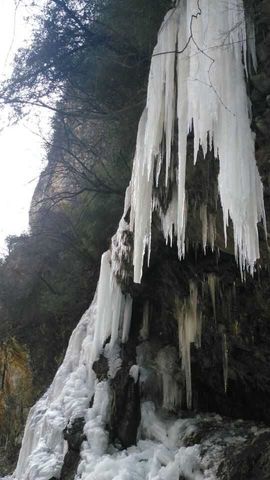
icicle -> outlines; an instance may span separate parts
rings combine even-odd
[[[203,203],[200,207],[200,217],[202,229],[202,244],[204,253],[206,253],[207,241],[210,245],[213,252],[214,247],[216,236],[216,220],[215,215],[212,214],[208,212],[208,210],[207,205]]]
[[[120,320],[121,310],[123,299],[123,295],[114,275],[112,274],[110,262],[111,258],[111,253],[108,251],[102,255],[101,263],[100,276],[98,285],[97,304],[97,314],[98,322],[95,330],[93,355],[97,358],[103,345],[108,338],[111,337],[110,343],[112,347],[118,336],[118,332]]]
[[[191,370],[191,366],[190,347],[191,343],[195,343],[196,347],[199,348],[201,344],[201,316],[198,310],[198,297],[197,286],[192,282],[190,282],[190,296],[188,302],[186,299],[182,305],[180,305],[178,300],[177,310],[179,341],[179,352],[182,359],[182,368],[185,374],[186,382],[186,401],[188,410],[192,408],[192,393]]]
[[[212,251],[214,251],[214,247],[216,238],[216,218],[214,214],[209,213],[208,218],[208,240],[211,247]]]
[[[142,340],[146,340],[148,338],[149,334],[149,302],[148,300],[144,303],[143,310],[143,322],[142,327],[140,330],[140,337]]]
[[[203,204],[202,204],[200,208],[200,217],[202,225],[202,240],[204,253],[206,253],[207,239],[208,228],[207,209],[207,205]]]
[[[253,14],[254,16],[254,11],[252,12],[248,11],[250,12],[247,12],[246,25],[246,34],[248,49],[249,56],[250,58],[246,60],[246,65],[250,64],[253,68],[255,72],[257,69],[257,58],[256,54],[255,37],[255,30],[254,23],[252,17]]]
[[[227,393],[228,377],[228,352],[227,337],[226,333],[223,333],[222,336],[222,343],[223,361],[223,371],[224,385],[224,389],[225,393]]]
[[[173,233],[177,238],[178,254],[181,259],[185,253],[185,234],[187,211],[185,187],[186,167],[187,134],[192,128],[194,135],[194,164],[200,145],[206,154],[209,141],[214,144],[215,156],[219,158],[220,169],[218,179],[219,194],[223,212],[225,244],[227,236],[227,227],[231,218],[234,231],[235,253],[241,272],[248,271],[252,274],[259,254],[259,245],[257,225],[261,220],[266,226],[263,198],[263,189],[255,161],[254,135],[250,127],[250,103],[247,96],[245,80],[247,31],[246,30],[243,0],[234,0],[199,2],[195,0],[182,0],[176,8],[168,13],[159,32],[157,45],[153,54],[150,70],[146,107],[139,126],[132,178],[131,214],[131,228],[134,232],[134,282],[140,282],[145,248],[148,247],[148,263],[151,249],[151,231],[152,211],[155,206],[153,199],[153,174],[156,166],[156,185],[160,182],[159,174],[164,160],[163,147],[165,143],[165,188],[168,183],[168,174],[171,163],[171,150],[175,132],[175,124],[178,123],[178,165],[175,173],[177,190],[165,214],[159,209],[164,236],[171,244]],[[202,205],[203,243],[205,250],[207,233],[213,250],[215,239],[215,222]],[[253,63],[255,64],[254,41],[248,40]],[[249,22],[248,31],[253,30]]]
[[[167,346],[159,351],[157,358],[157,362],[162,379],[163,404],[162,405],[164,409],[171,411],[178,407],[181,403],[181,391],[178,384],[175,379],[174,374],[176,369],[177,359],[177,353],[174,347]]]
[[[129,375],[132,379],[133,377],[134,383],[137,383],[139,378],[140,369],[138,365],[132,365],[129,371]]]
[[[123,319],[122,338],[122,343],[126,343],[128,340],[131,322],[132,312],[132,307],[133,301],[132,297],[128,294],[125,299],[125,303]]]
[[[163,233],[165,239],[167,244],[169,243],[171,247],[172,246],[174,234],[177,232],[178,224],[178,200],[177,191],[175,188],[172,195],[172,199],[165,214],[164,213],[160,211],[160,215]]]
[[[210,294],[212,305],[214,317],[215,322],[216,320],[216,289],[217,277],[213,274],[209,274],[207,278],[208,282],[208,286]]]
[[[150,249],[151,228],[152,216],[152,198],[153,168],[154,168],[153,161],[150,165],[150,172],[147,171],[144,160],[145,156],[145,150],[144,141],[147,116],[147,112],[146,108],[142,115],[138,128],[136,152],[133,165],[132,184],[132,193],[131,216],[130,224],[131,230],[135,228],[134,237],[134,252],[133,256],[134,274],[134,282],[139,283],[142,275],[143,262],[146,246]]]

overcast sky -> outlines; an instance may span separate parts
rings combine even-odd
[[[30,130],[38,131],[34,116],[26,126],[24,121],[18,125],[6,128],[0,135],[0,255],[4,252],[5,246],[4,239],[9,235],[19,234],[28,229],[28,212],[32,195],[40,173],[44,165],[45,155],[41,139]],[[25,13],[24,7],[15,8],[16,0],[0,0],[0,77],[7,74],[10,70],[13,57],[16,49],[24,44],[30,36],[30,26],[24,21]],[[43,120],[44,126],[49,122]]]

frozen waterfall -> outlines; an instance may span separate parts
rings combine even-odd
[[[109,444],[109,435],[106,427],[109,418],[112,401],[112,393],[110,381],[121,366],[118,352],[122,334],[130,323],[131,308],[129,296],[124,296],[112,275],[111,252],[106,252],[102,258],[100,274],[97,293],[90,307],[83,316],[71,337],[65,358],[48,391],[36,404],[29,413],[17,467],[13,477],[14,480],[49,480],[60,477],[65,455],[68,447],[63,435],[64,429],[72,424],[76,418],[84,418],[85,423],[84,430],[86,438],[82,445],[80,454],[81,458],[75,480],[118,480],[178,480],[180,473],[192,480],[215,480],[215,476],[208,464],[210,460],[201,458],[199,445],[184,447],[185,438],[194,431],[196,423],[200,424],[201,418],[192,421],[186,419],[174,421],[159,415],[152,402],[144,402],[141,407],[141,419],[140,434],[137,445],[124,450]],[[98,381],[92,367],[101,352],[108,358],[109,370],[109,380]],[[139,367],[135,365],[130,370],[130,375],[135,383],[139,380]],[[166,359],[160,359],[161,369],[166,365]]]
[[[60,474],[66,450],[66,443],[63,437],[63,429],[75,419],[89,416],[89,404],[95,393],[95,401],[92,409],[95,413],[97,392],[102,389],[92,368],[94,361],[98,359],[101,352],[108,358],[110,370],[109,375],[112,379],[121,365],[117,351],[117,346],[119,341],[119,331],[125,331],[127,336],[130,323],[131,309],[131,297],[123,295],[119,286],[116,281],[111,268],[111,254],[108,250],[102,257],[99,282],[96,295],[90,307],[83,316],[71,337],[64,360],[47,392],[30,411],[25,429],[24,437],[14,478],[18,480],[48,480],[54,476],[58,478]],[[99,444],[105,442],[97,435],[96,440],[92,440],[97,450]],[[106,410],[106,392],[109,391],[109,386],[104,386],[104,410]],[[106,437],[104,424],[102,436]],[[109,343],[104,344],[109,337]],[[102,421],[97,419],[98,424]]]
[[[29,412],[17,468],[13,478],[17,480],[47,480],[60,477],[67,446],[63,436],[63,430],[77,418],[85,419],[85,439],[75,480],[178,480],[180,475],[191,480],[215,480],[215,475],[206,461],[202,458],[199,445],[185,448],[184,437],[196,426],[186,419],[180,419],[175,422],[160,416],[151,402],[144,402],[141,409],[141,422],[137,445],[123,451],[110,444],[106,425],[112,404],[110,381],[121,366],[119,351],[120,345],[128,340],[132,313],[132,296],[123,293],[120,285],[126,278],[125,263],[134,264],[134,283],[140,283],[142,275],[144,256],[147,249],[150,259],[152,215],[154,210],[159,214],[165,239],[172,244],[173,238],[177,237],[178,253],[180,260],[185,254],[185,231],[188,212],[185,193],[187,136],[192,129],[194,136],[194,164],[199,147],[206,152],[212,142],[220,167],[218,182],[224,221],[224,238],[231,218],[234,232],[235,255],[241,270],[253,272],[255,262],[259,255],[257,223],[265,220],[262,186],[255,160],[254,136],[250,127],[250,106],[246,91],[245,78],[249,61],[255,66],[254,44],[252,39],[248,49],[243,0],[181,0],[166,16],[159,33],[151,64],[146,107],[140,121],[131,184],[127,190],[124,214],[112,242],[112,248],[102,256],[99,282],[96,295],[90,308],[84,315],[71,337],[65,358],[48,391]],[[179,334],[179,345],[186,382],[187,406],[192,405],[190,350],[190,343],[196,343],[199,347],[201,328],[200,313],[197,309],[197,288],[191,283],[189,300],[178,308]],[[91,366],[101,353],[109,360],[109,379],[99,382]],[[171,199],[165,211],[155,192],[160,186],[172,189]],[[149,304],[145,303],[141,336],[144,341],[148,337]],[[214,242],[213,225],[209,234],[205,221],[202,242],[205,250],[207,238]],[[166,393],[164,403],[175,404],[178,400],[178,392]],[[139,367],[134,365],[129,373],[134,382],[140,381]],[[176,387],[166,375],[163,379],[167,389]],[[132,231],[134,240],[133,251],[127,239]],[[215,291],[209,279],[214,304]],[[208,215],[202,205],[203,216]]]

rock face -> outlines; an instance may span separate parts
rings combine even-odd
[[[154,383],[158,384],[158,370],[157,357],[163,348],[174,347],[178,352],[178,329],[176,309],[177,300],[182,301],[189,296],[189,283],[191,279],[198,285],[199,307],[202,317],[201,347],[191,346],[191,361],[193,400],[193,407],[199,410],[219,412],[223,415],[270,422],[270,413],[268,400],[270,392],[269,387],[268,365],[270,352],[270,345],[268,283],[268,272],[262,271],[260,279],[248,280],[243,284],[240,278],[237,266],[233,264],[229,255],[221,253],[218,262],[214,254],[209,253],[205,256],[194,251],[179,265],[177,258],[177,252],[163,246],[155,252],[149,271],[144,277],[143,290],[143,299],[138,297],[137,314],[134,320],[140,332],[143,322],[142,318],[143,302],[148,302],[150,311],[147,341],[152,348],[151,356],[156,366]],[[181,358],[174,362],[172,374],[181,385]],[[141,349],[144,342],[140,342]]]
[[[199,239],[201,235],[202,221],[196,209],[196,194],[200,204],[205,187],[200,165],[203,160],[199,158],[198,172],[193,173],[193,166],[188,163],[187,184],[189,198],[194,209],[193,226],[188,224],[189,251],[184,261],[178,262],[176,248],[165,247],[160,235],[158,221],[154,222],[151,259],[149,269],[145,269],[141,287],[130,287],[134,298],[134,310],[132,322],[137,344],[137,359],[142,354],[145,361],[151,365],[151,372],[141,394],[142,398],[150,399],[161,408],[164,404],[164,390],[162,386],[162,368],[159,361],[160,356],[166,347],[179,351],[177,303],[185,302],[189,297],[190,283],[196,284],[198,291],[198,306],[201,317],[201,339],[200,346],[191,345],[192,396],[193,408],[202,411],[214,411],[226,416],[249,419],[270,423],[270,378],[268,368],[270,356],[269,272],[268,274],[269,256],[267,242],[262,231],[260,245],[262,257],[257,272],[253,278],[249,276],[243,282],[233,256],[233,244],[229,241],[226,249],[221,231],[222,227],[218,212],[216,223],[218,251],[213,253],[209,247],[203,254]],[[256,156],[265,191],[265,202],[268,231],[270,227],[269,180],[270,145],[269,141],[270,47],[270,22],[268,1],[255,1],[254,6],[256,40],[258,59],[258,70],[252,77],[249,85],[252,102],[256,140]],[[181,386],[185,383],[181,366],[182,360],[172,355],[170,386],[181,391]],[[186,406],[185,394],[181,399],[176,399],[172,410]],[[147,306],[149,314],[146,332],[144,323],[144,310]],[[215,190],[215,173],[212,168],[213,176],[211,190]],[[207,159],[211,168],[211,157]]]
[[[15,339],[11,338],[7,342],[2,344],[0,348],[0,423],[0,462],[4,456],[8,453],[6,461],[4,459],[2,468],[5,472],[5,463],[8,465],[10,461],[14,464],[18,447],[20,446],[22,425],[25,421],[28,413],[29,408],[32,402],[32,372],[27,351]],[[14,446],[14,450],[9,452],[5,452],[5,446],[10,441]],[[1,456],[1,450],[4,452]]]
[[[255,480],[257,479],[266,480],[270,478],[269,469],[269,433],[265,433],[258,437],[251,440],[242,451],[238,448],[236,452],[234,447],[228,447],[225,451],[225,458],[218,469],[218,478],[226,480],[228,479],[233,480],[240,479]]]
[[[233,256],[233,244],[229,241],[225,250],[221,222],[217,214],[217,244],[221,253],[212,253],[210,248],[203,254],[199,240],[202,227],[200,217],[196,209],[196,196],[200,204],[205,194],[205,185],[207,181],[200,166],[204,159],[199,158],[198,170],[195,174],[192,164],[188,163],[187,183],[188,194],[194,214],[190,223],[194,225],[188,225],[189,252],[185,260],[179,263],[176,250],[164,247],[164,243],[159,236],[159,228],[157,222],[153,234],[153,246],[150,267],[144,274],[142,285],[132,293],[138,303],[135,323],[142,326],[143,304],[148,301],[150,310],[149,331],[149,342],[156,345],[155,357],[159,356],[157,351],[169,345],[178,348],[178,333],[176,309],[177,298],[181,301],[189,296],[189,285],[191,281],[197,284],[199,295],[199,307],[202,317],[202,335],[200,348],[192,347],[191,354],[193,393],[193,407],[202,410],[219,412],[225,415],[260,420],[270,423],[268,404],[270,382],[267,366],[270,358],[268,273],[269,257],[267,242],[262,231],[260,245],[262,258],[256,275],[252,279],[249,275],[242,283]],[[266,214],[269,229],[270,225],[269,182],[269,163],[270,159],[269,126],[270,51],[269,47],[270,33],[269,4],[265,1],[255,1],[254,6],[255,29],[258,60],[258,70],[252,77],[249,85],[253,108],[254,126],[256,133],[256,158],[264,185]],[[211,158],[208,158],[210,172],[214,173],[213,178],[208,185],[214,204],[215,190],[215,173]],[[180,367],[177,376],[181,377]]]
[[[64,433],[64,437],[67,442],[68,450],[65,456],[64,463],[61,474],[61,479],[66,480],[72,480],[75,476],[80,458],[80,450],[82,442],[86,439],[83,430],[85,422],[84,418],[77,418],[72,424],[65,429]]]

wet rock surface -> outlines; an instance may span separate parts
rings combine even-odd
[[[269,433],[263,434],[258,438],[256,438],[246,445],[244,449],[237,452],[234,447],[227,447],[225,453],[226,459],[221,464],[218,470],[218,478],[222,480],[258,480],[256,479],[265,480],[270,480],[270,458],[269,439],[270,441]]]
[[[60,480],[72,480],[75,476],[80,459],[80,451],[82,442],[87,439],[83,432],[85,422],[85,418],[77,418],[71,425],[67,426],[63,433],[64,438],[67,442],[68,446],[68,450],[65,456],[60,478]]]
[[[93,363],[93,367],[92,367],[99,381],[100,381],[107,377],[109,369],[108,361],[106,357],[104,355],[100,355],[99,359]]]
[[[137,437],[137,431],[140,421],[140,396],[139,383],[134,380],[130,375],[130,369],[136,362],[136,356],[135,345],[131,339],[123,348],[121,352],[122,366],[111,381],[113,398],[110,423],[109,428],[111,439],[113,441],[119,441],[123,448],[127,448],[136,443]]]
[[[223,415],[261,421],[270,424],[270,376],[269,372],[270,342],[269,273],[264,269],[255,279],[248,278],[243,284],[236,266],[229,255],[221,253],[218,260],[215,254],[190,251],[186,259],[179,264],[176,251],[163,246],[153,254],[150,266],[143,279],[144,292],[150,304],[149,332],[148,340],[157,355],[162,349],[170,346],[179,351],[178,329],[176,311],[176,299],[184,300],[189,294],[189,282],[191,278],[198,286],[199,298],[198,302],[202,317],[202,335],[200,348],[191,345],[191,361],[193,400],[193,408],[204,411],[214,411]],[[182,373],[181,357],[179,353],[174,369],[174,378],[179,378],[180,386]],[[141,307],[135,322],[142,326],[143,316]],[[209,278],[215,281],[214,302],[209,283]],[[160,398],[153,387],[154,397],[150,399],[156,402]],[[138,338],[138,346],[142,343]],[[183,394],[183,407],[185,402]]]
[[[76,452],[80,451],[80,448],[82,443],[85,439],[86,438],[83,432],[84,427],[85,423],[85,419],[83,418],[76,418],[73,423],[64,430],[64,439],[67,441],[69,450],[72,450]]]
[[[208,468],[214,465],[213,469],[218,480],[269,480],[270,476],[270,453],[269,448],[270,430],[263,425],[242,421],[233,421],[229,419],[216,416],[209,416],[200,421],[195,425],[194,432],[187,438],[186,443],[191,446],[195,442],[201,443],[201,454],[204,459],[205,465]]]

